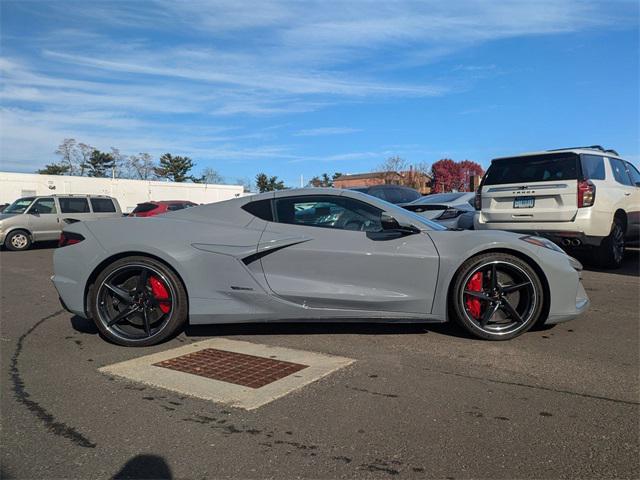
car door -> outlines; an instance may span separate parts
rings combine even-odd
[[[29,220],[29,227],[32,233],[34,241],[40,241],[55,240],[59,238],[61,226],[56,203],[53,197],[38,198],[31,206],[27,212]]]
[[[422,233],[382,239],[374,234],[381,231],[381,210],[373,205],[340,195],[311,195],[279,198],[274,200],[275,221],[267,224],[260,242],[262,246],[272,244],[271,252],[260,258],[267,283],[274,293],[282,298],[309,308],[324,308],[372,311],[388,311],[412,314],[425,314],[430,312],[437,278],[439,258],[430,237]]]

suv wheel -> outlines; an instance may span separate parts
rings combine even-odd
[[[625,238],[624,223],[619,217],[615,217],[610,234],[603,240],[597,250],[596,256],[598,263],[601,267],[615,269],[621,266],[624,257],[625,249]]]
[[[29,233],[23,230],[15,230],[8,234],[5,240],[5,247],[10,250],[15,251],[19,251],[28,250],[32,243]]]

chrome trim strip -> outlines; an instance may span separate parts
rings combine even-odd
[[[524,190],[534,190],[532,191],[538,190],[558,188],[568,188],[568,184],[544,184],[546,185],[526,186],[527,185],[521,186],[499,187],[493,188],[489,188],[486,193],[497,192],[515,191]]]

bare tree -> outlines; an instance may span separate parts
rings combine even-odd
[[[203,169],[201,175],[201,179],[200,179],[202,183],[212,184],[216,184],[223,183],[224,181],[223,177],[215,170],[212,168],[206,167],[208,168]]]
[[[88,165],[89,165],[89,161],[94,150],[96,150],[95,148],[87,144],[83,143],[79,143],[76,150],[77,156],[77,160],[79,164],[79,175],[84,176],[86,170]]]
[[[384,176],[385,184],[394,183],[398,182],[398,174],[402,176],[402,172],[407,171],[407,162],[399,156],[390,157],[378,167],[380,172],[382,172]]]
[[[72,138],[65,138],[55,151],[55,153],[61,157],[61,164],[67,166],[65,173],[71,175],[75,174],[77,159],[76,140]]]
[[[114,161],[112,169],[112,176],[118,178],[122,177],[125,172],[127,161],[127,155],[122,154],[118,148],[111,147],[111,152],[110,154]]]
[[[132,155],[128,157],[126,162],[129,172],[129,177],[138,178],[142,180],[151,180],[154,176],[154,170],[156,166],[151,155],[145,152],[142,152],[137,155]]]

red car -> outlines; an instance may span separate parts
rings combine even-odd
[[[193,202],[180,200],[175,200],[171,201],[151,201],[138,204],[135,208],[128,216],[143,217],[148,217],[157,215],[172,211],[174,211],[196,206],[197,204]]]

